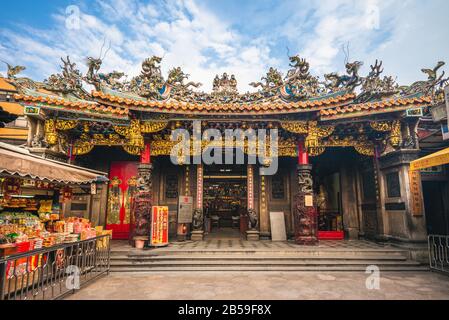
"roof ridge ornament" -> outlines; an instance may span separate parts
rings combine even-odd
[[[93,101],[99,96],[98,92],[107,94],[114,97],[114,101],[120,103],[137,101],[141,103],[163,103],[170,99],[176,103],[196,106],[202,110],[204,104],[216,104],[212,110],[218,111],[221,105],[225,104],[244,112],[255,104],[259,104],[253,110],[259,111],[261,107],[269,105],[275,108],[279,105],[302,102],[306,103],[329,99],[350,94],[352,99],[356,95],[355,103],[363,103],[381,101],[396,96],[427,95],[435,101],[440,98],[442,90],[449,79],[444,77],[446,72],[438,73],[444,62],[439,62],[434,69],[422,69],[428,76],[427,81],[418,81],[409,86],[398,86],[393,76],[380,78],[384,70],[382,61],[378,60],[371,66],[371,70],[365,78],[359,74],[363,61],[345,62],[346,74],[330,73],[324,75],[324,82],[310,72],[310,63],[298,54],[289,57],[289,69],[285,77],[275,68],[271,66],[261,81],[249,83],[252,87],[260,89],[256,92],[238,93],[236,76],[224,73],[221,77],[217,75],[214,80],[212,94],[193,90],[202,84],[194,82],[186,82],[189,77],[180,67],[170,69],[166,79],[162,74],[160,65],[162,61],[161,57],[153,56],[143,60],[141,73],[130,80],[122,80],[125,74],[116,70],[109,73],[101,73],[102,58],[88,57],[86,61],[88,69],[84,76],[71,61],[69,56],[65,59],[61,58],[61,73],[51,75],[43,84],[27,78],[17,78],[16,75],[22,71],[25,67],[8,65],[8,80],[19,88],[20,93],[26,88],[36,91],[34,95],[43,96],[50,93],[37,90],[46,89],[70,101],[70,97]],[[93,85],[96,91],[90,96],[83,87],[83,82]],[[227,112],[233,111],[226,108]],[[354,92],[360,87],[357,93]]]
[[[52,74],[49,78],[44,80],[44,87],[45,89],[63,94],[73,94],[80,98],[84,98],[88,97],[87,92],[83,89],[82,82],[83,78],[81,72],[76,68],[76,63],[72,63],[68,55],[65,61],[64,58],[61,58],[63,65],[60,66],[62,70],[60,74]]]
[[[216,95],[231,95],[238,94],[237,83],[237,81],[234,74],[232,74],[229,78],[227,73],[225,71],[221,77],[220,78],[217,74],[215,77],[213,83],[212,93]]]

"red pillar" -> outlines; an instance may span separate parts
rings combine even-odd
[[[141,163],[144,164],[150,164],[151,162],[151,147],[149,142],[145,143],[144,149],[141,155]]]
[[[309,156],[307,151],[303,140],[299,140],[301,141],[298,141],[298,164],[301,165],[308,165],[309,163]]]

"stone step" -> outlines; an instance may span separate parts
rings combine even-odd
[[[409,252],[407,250],[389,249],[371,249],[359,250],[349,249],[341,250],[343,249],[333,250],[260,250],[262,249],[254,250],[246,250],[224,249],[218,250],[214,249],[212,250],[203,249],[199,250],[147,250],[139,251],[135,250],[121,251],[111,251],[111,257],[120,256],[156,256],[163,255],[167,256],[172,255],[196,255],[200,254],[205,255],[241,255],[245,256],[256,255],[266,255],[309,256],[332,255],[340,256],[341,255],[349,255],[353,256],[374,254],[387,255],[401,255],[408,256]]]
[[[314,272],[318,271],[329,272],[358,272],[356,271],[365,272],[367,267],[362,265],[352,266],[315,266],[278,266],[268,267],[255,265],[257,266],[210,266],[206,267],[202,266],[195,266],[157,267],[115,267],[111,268],[111,272],[190,272],[302,272]],[[379,268],[381,272],[410,272],[429,271],[428,267],[422,266],[394,265],[396,266],[380,266]]]
[[[111,262],[111,266],[177,266],[175,265],[184,266],[211,266],[222,265],[231,266],[248,265],[269,266],[286,265],[284,266],[303,265],[309,266],[316,265],[380,265],[420,265],[419,263],[411,261],[400,261],[402,262],[394,261],[370,260],[317,260],[290,260],[286,261],[272,260],[257,261],[251,260],[224,260],[217,259],[213,260],[204,261],[192,260],[181,260],[165,261],[153,260],[145,261],[131,260],[133,261],[125,260]]]
[[[111,257],[111,264],[120,261],[213,261],[217,260],[248,261],[260,261],[264,262],[270,260],[286,261],[295,260],[331,260],[335,261],[354,260],[366,260],[389,261],[406,261],[407,257],[400,255],[362,255],[358,256],[354,255],[325,255],[311,256],[293,255],[289,256],[281,255],[251,255],[247,256],[233,255],[218,255],[214,256],[206,255],[165,255],[151,256],[132,255],[128,256],[115,256]]]

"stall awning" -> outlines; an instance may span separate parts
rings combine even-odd
[[[449,164],[449,148],[445,149],[435,153],[416,160],[410,163],[410,170],[414,171],[441,165]]]
[[[106,173],[83,168],[47,159],[30,154],[28,150],[0,142],[0,174],[19,177],[43,180],[51,182],[70,184],[89,184],[95,182],[107,182]]]
[[[7,112],[12,114],[14,115],[23,116],[24,114],[24,107],[21,105],[17,103],[9,102],[0,102],[0,108]]]

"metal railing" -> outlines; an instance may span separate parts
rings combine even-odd
[[[442,272],[449,274],[449,236],[429,235],[428,240],[429,249],[429,253],[430,269]]]
[[[110,267],[110,236],[107,235],[76,242],[57,245],[49,248],[44,248],[10,256],[0,260],[0,300],[50,300],[62,298],[101,276],[109,273]]]

